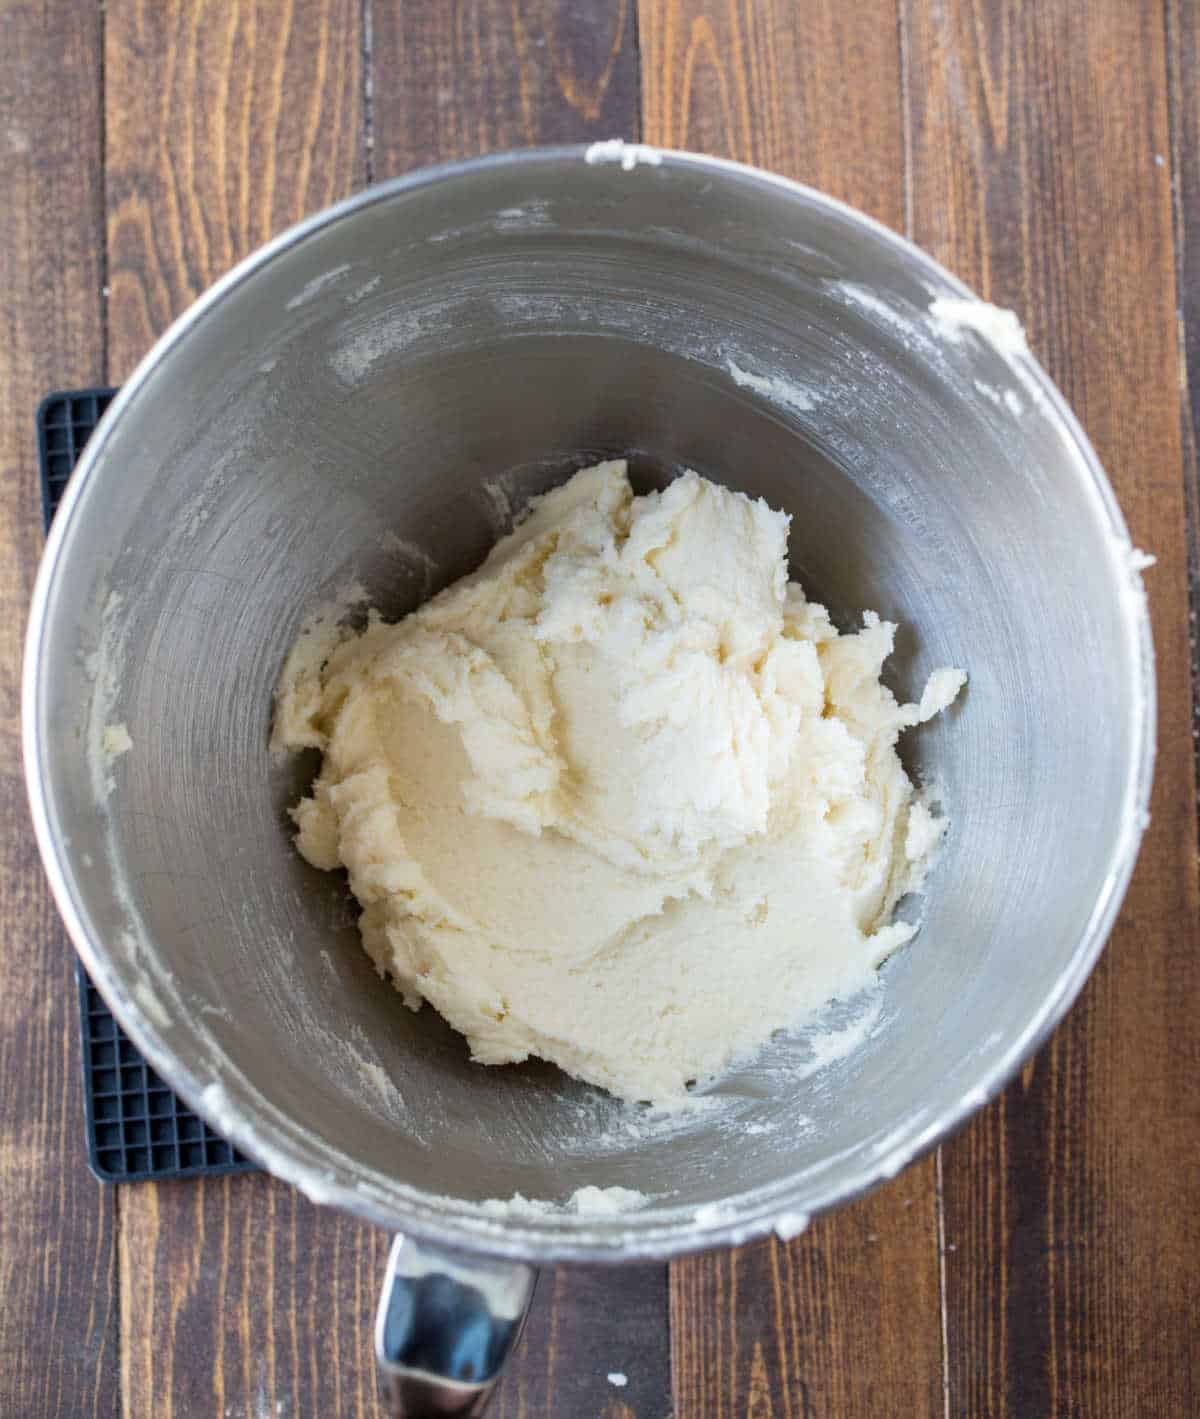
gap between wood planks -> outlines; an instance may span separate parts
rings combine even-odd
[[[361,21],[362,103],[364,164],[366,185],[370,186],[375,180],[374,85],[373,54],[373,0],[361,0]]]

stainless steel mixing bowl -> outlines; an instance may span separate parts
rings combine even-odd
[[[518,154],[423,172],[374,188],[286,233],[220,282],[162,339],[121,392],[87,451],[56,521],[36,589],[26,654],[26,764],[39,842],[64,919],[99,989],[158,1071],[237,1145],[310,1195],[409,1234],[475,1253],[537,1261],[661,1256],[785,1229],[891,1175],[999,1089],[1068,1007],[1100,951],[1135,859],[1151,779],[1153,658],[1136,560],[1107,480],[1072,415],[1018,338],[922,253],[862,216],[816,193],[759,172],[694,156],[601,145]],[[842,618],[869,606],[902,625],[893,683],[910,696],[937,664],[965,665],[971,684],[960,705],[907,739],[910,769],[940,781],[952,823],[915,943],[886,966],[882,1015],[861,1049],[815,1072],[804,1035],[776,1040],[687,1120],[654,1125],[545,1065],[484,1070],[432,1011],[410,1014],[363,956],[344,883],[298,859],[284,814],[315,766],[268,755],[271,688],[304,614],[355,578],[394,616],[476,565],[521,502],[589,460],[626,452],[644,484],[690,466],[792,513],[792,573]],[[621,1216],[491,1215],[481,1199],[565,1199],[583,1184],[639,1188],[651,1203]],[[107,766],[97,743],[108,722],[127,725],[134,748]]]

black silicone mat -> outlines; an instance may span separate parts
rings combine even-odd
[[[253,1169],[254,1165],[196,1115],[157,1077],[119,1026],[80,963],[76,962],[80,1009],[86,1123],[89,1166],[102,1182],[124,1182],[216,1175]],[[117,391],[108,387],[54,392],[44,399],[37,410],[37,431],[44,519],[47,529],[82,449]]]

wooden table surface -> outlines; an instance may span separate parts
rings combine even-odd
[[[962,1133],[872,1196],[816,1223],[802,1238],[629,1271],[559,1270],[544,1276],[527,1336],[495,1402],[498,1416],[853,1418],[857,1416],[1186,1416],[1200,1413],[1200,1090],[1193,642],[1200,353],[1200,13],[1192,0],[110,0],[0,0],[0,733],[0,1417],[121,1415],[211,1419],[378,1414],[367,1333],[388,1239],[262,1176],[106,1189],[86,1172],[71,956],[30,840],[19,761],[18,656],[40,541],[32,413],[53,386],[121,381],[167,323],[242,255],[310,211],[416,165],[512,146],[621,136],[737,157],[815,184],[912,237],[992,301],[1017,309],[1034,348],[1079,414],[1112,477],[1136,542],[1159,558],[1148,579],[1158,658],[1161,720],[1153,820],[1118,928],[1081,1001],[1021,1077]]]

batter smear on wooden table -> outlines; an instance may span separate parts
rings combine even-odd
[[[294,811],[299,851],[320,869],[348,869],[366,949],[414,1010],[427,1000],[467,1037],[475,1060],[496,1065],[538,1056],[630,1100],[670,1101],[827,1003],[871,985],[877,965],[916,931],[892,915],[900,897],[920,887],[945,825],[913,787],[895,751],[899,734],[949,706],[967,678],[956,668],[933,673],[918,704],[900,705],[879,678],[896,629],[867,610],[860,631],[843,635],[787,575],[787,516],[689,472],[661,492],[635,498],[621,460],[586,469],[540,500],[476,571],[394,625],[374,615],[359,633],[326,621],[300,635],[277,686],[275,745],[323,751],[321,775]]]

